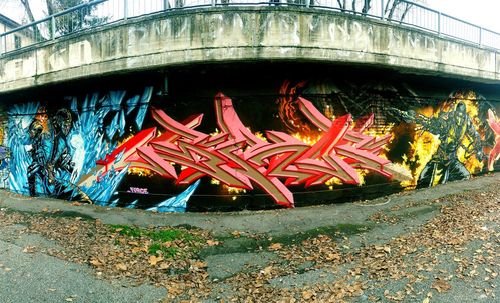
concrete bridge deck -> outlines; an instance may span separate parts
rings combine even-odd
[[[210,63],[270,61],[319,62],[364,65],[388,68],[415,74],[438,75],[487,83],[500,83],[500,54],[496,50],[449,38],[421,30],[379,20],[336,12],[287,7],[216,7],[166,12],[121,21],[95,29],[81,32],[4,55],[0,59],[0,94],[33,87],[110,74]]]

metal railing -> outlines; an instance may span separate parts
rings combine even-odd
[[[353,1],[319,0],[176,0],[96,0],[83,4],[1,34],[0,35],[0,55],[47,41],[53,40],[77,32],[93,28],[118,21],[159,12],[206,7],[243,6],[293,6],[314,9],[330,10],[384,20],[429,31],[440,35],[462,40],[471,43],[500,50],[500,34],[448,15],[413,2],[402,0],[359,0]],[[343,2],[349,2],[347,7],[342,7]]]

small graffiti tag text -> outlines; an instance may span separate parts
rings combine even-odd
[[[132,187],[131,186],[127,192],[129,193],[142,194],[149,194],[148,189],[146,188]]]

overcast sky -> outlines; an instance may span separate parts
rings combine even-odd
[[[488,29],[500,32],[500,22],[499,18],[500,12],[500,0],[427,0],[427,6],[456,17],[470,22]],[[0,13],[5,15],[19,22],[27,19],[23,11],[19,0],[0,0]],[[39,18],[43,17],[45,8],[41,4],[45,0],[30,0],[35,18]],[[143,0],[134,0],[138,2]]]

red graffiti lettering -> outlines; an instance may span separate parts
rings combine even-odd
[[[156,128],[152,128],[142,131],[124,143],[103,160],[97,162],[104,174],[110,166],[118,170],[128,166],[149,169],[167,178],[175,179],[178,184],[190,184],[206,175],[229,186],[249,190],[255,185],[269,194],[277,204],[287,207],[294,207],[293,195],[287,186],[303,184],[307,187],[324,183],[333,177],[349,184],[360,184],[360,178],[357,169],[371,170],[389,178],[407,179],[412,177],[406,172],[379,155],[382,149],[392,136],[386,135],[380,138],[362,133],[373,123],[373,115],[358,120],[353,126],[351,115],[339,117],[332,121],[325,117],[306,99],[298,98],[299,109],[311,123],[321,130],[323,135],[316,143],[309,145],[285,133],[274,131],[266,131],[267,141],[259,138],[243,125],[235,110],[231,99],[220,93],[215,96],[215,106],[217,123],[221,133],[214,135],[205,134],[194,129],[201,123],[202,115],[191,117],[182,122],[177,122],[161,110],[156,109],[152,110],[153,119],[163,128],[163,134],[155,138]],[[172,163],[183,166],[181,172],[177,175]],[[116,159],[119,154],[123,155],[117,163]]]

